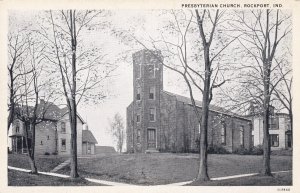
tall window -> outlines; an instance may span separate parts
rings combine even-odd
[[[140,78],[141,76],[141,64],[138,64],[136,69],[137,75],[136,73],[136,78]]]
[[[139,123],[140,121],[140,114],[137,114],[136,117],[136,122]]]
[[[155,66],[153,64],[149,64],[148,66],[148,70],[149,78],[154,78],[155,76]]]
[[[16,123],[16,133],[20,133],[20,122],[18,120]]]
[[[66,133],[66,126],[65,122],[61,122],[61,131],[62,133]]]
[[[137,132],[137,143],[140,143],[140,139],[141,135],[140,129],[138,129]]]
[[[222,121],[221,126],[221,143],[225,145],[226,145],[226,125],[224,121]]]
[[[155,108],[150,108],[150,121],[155,121],[156,119],[156,112]]]
[[[61,151],[66,151],[66,139],[61,139]]]
[[[251,135],[251,141],[253,147],[254,145],[254,135]]]
[[[240,145],[243,146],[244,146],[244,127],[242,126],[240,126]]]
[[[277,134],[270,134],[270,139],[271,147],[278,147],[279,145],[279,135]]]
[[[155,87],[153,86],[154,87],[150,87],[149,94],[149,99],[153,99],[154,101],[155,97]]]
[[[136,100],[140,100],[141,98],[141,88],[139,87],[137,87]]]

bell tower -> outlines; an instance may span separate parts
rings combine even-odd
[[[160,51],[155,51],[143,49],[133,54],[133,97],[134,95],[133,104],[133,127],[135,139],[134,138],[135,143],[134,146],[135,152],[156,151],[160,148],[158,143],[159,139],[160,127],[160,96],[163,89],[163,68],[162,61],[163,63],[163,58]]]

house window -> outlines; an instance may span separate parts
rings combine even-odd
[[[149,78],[154,78],[155,76],[155,66],[153,64],[149,64],[148,67]]]
[[[43,141],[40,141],[40,145],[43,145]]]
[[[279,145],[279,135],[277,134],[272,134],[271,133],[270,138],[271,147],[278,147]]]
[[[141,135],[140,129],[138,129],[137,132],[137,143],[140,143],[140,139]]]
[[[140,114],[137,114],[136,117],[136,122],[139,123],[140,121]]]
[[[66,151],[66,139],[61,139],[61,151]]]
[[[16,123],[16,133],[20,133],[20,124],[18,120]]]
[[[50,140],[49,134],[47,137],[47,140]]]
[[[251,141],[253,147],[254,145],[254,135],[251,135]]]
[[[149,99],[150,99],[154,100],[155,98],[155,87],[153,86],[154,87],[150,87],[149,94]]]
[[[140,100],[141,98],[141,88],[139,87],[137,87],[136,100]]]
[[[61,131],[62,133],[66,133],[66,126],[65,122],[61,122]]]
[[[150,121],[155,121],[156,119],[156,109],[154,108],[150,108]]]
[[[242,126],[240,126],[240,145],[243,146],[244,146],[244,127]]]
[[[269,119],[269,128],[272,129],[279,129],[277,125],[277,121],[278,122],[276,117],[272,116],[270,116]]]
[[[137,73],[136,78],[140,78],[141,76],[141,66],[142,65],[138,64],[136,69]]]
[[[221,143],[224,145],[226,145],[226,125],[224,121],[222,121],[221,132]]]

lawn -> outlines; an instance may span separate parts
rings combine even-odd
[[[99,186],[100,184],[93,183],[81,178],[79,179],[74,180],[70,179],[56,177],[52,176],[48,176],[40,174],[41,175],[35,175],[23,172],[11,170],[8,170],[8,186]]]
[[[39,172],[40,171],[49,172],[50,171],[55,167],[68,159],[68,157],[64,157],[54,156],[50,155],[52,156],[37,156],[35,157],[36,161],[36,165]],[[29,160],[28,156],[20,154],[8,154],[8,160],[9,166],[17,167],[26,169],[30,169]]]
[[[78,171],[81,176],[104,180],[144,185],[155,185],[173,183],[193,180],[197,174],[199,158],[197,154],[182,154],[160,153],[155,153],[153,154],[130,154],[100,155],[96,157],[78,159]],[[210,154],[208,157],[209,177],[220,177],[234,175],[260,172],[262,165],[262,156],[239,155],[229,154],[224,155]],[[277,156],[271,156],[271,167],[272,171],[284,171],[292,169],[292,156]],[[49,171],[52,169],[61,162],[67,158],[58,158],[58,161],[54,158],[37,158],[38,164],[37,164],[40,171]],[[20,163],[20,159],[16,159],[18,155],[9,155],[9,165],[17,167],[29,168],[29,165],[25,166],[25,164]],[[68,166],[64,169],[58,172],[68,175],[70,171]],[[287,180],[284,184],[288,185],[291,183]]]
[[[224,180],[216,181],[211,181],[203,182],[195,181],[190,184],[186,185],[189,186],[281,186],[292,185],[292,175],[291,171],[286,173],[278,173],[273,175],[273,177],[262,176],[258,175],[254,176],[237,178]]]
[[[192,180],[196,177],[198,166],[198,155],[194,154],[177,154],[162,153],[158,154],[129,154],[108,156],[86,159],[79,159],[79,173],[83,176],[106,180],[129,183],[147,185],[153,185],[173,183]],[[220,155],[212,154],[208,156],[209,177],[220,177],[241,174],[260,172],[262,164],[262,156],[234,155],[230,154],[226,155]],[[292,169],[292,156],[272,156],[271,161],[271,167],[272,171],[284,171]],[[59,172],[67,174],[69,173],[69,167]]]

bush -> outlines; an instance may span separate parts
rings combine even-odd
[[[212,154],[229,154],[230,152],[226,150],[223,146],[219,145],[212,145],[214,146],[209,146],[207,152],[207,153]]]
[[[262,145],[257,145],[259,146],[253,146],[251,149],[252,156],[253,155],[262,155],[263,153],[263,149]]]
[[[50,153],[49,152],[45,152],[44,155],[50,155]]]
[[[235,154],[244,155],[262,155],[263,153],[263,149],[261,145],[259,145],[257,146],[252,147],[249,149],[247,149],[242,146],[232,152]]]
[[[57,152],[53,152],[52,155],[57,155],[58,153]]]

